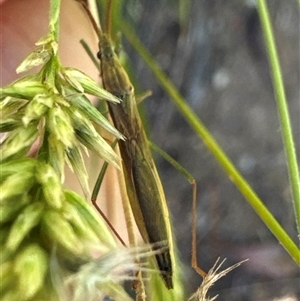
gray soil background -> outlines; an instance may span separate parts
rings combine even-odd
[[[278,117],[262,32],[257,11],[250,1],[240,1],[192,0],[188,21],[183,29],[178,22],[178,1],[157,0],[131,1],[124,9],[124,18],[131,19],[141,40],[188,101],[191,106],[262,200],[293,240],[298,241]],[[300,281],[298,267],[259,218],[184,119],[137,54],[123,38],[124,47],[130,58],[141,90],[152,90],[153,95],[145,100],[143,105],[148,119],[152,140],[173,157],[193,175],[198,182],[197,213],[198,261],[203,269],[208,270],[219,256],[227,259],[224,268],[246,258],[247,262],[217,282],[210,292],[210,297],[219,294],[218,300],[233,301],[300,301]],[[295,141],[299,153],[299,8],[295,0],[284,1],[274,0],[268,2],[280,58]],[[155,155],[173,219],[179,249],[184,265],[186,291],[191,294],[201,282],[201,277],[196,274],[190,266],[191,250],[191,203],[192,189],[186,179],[159,156]]]

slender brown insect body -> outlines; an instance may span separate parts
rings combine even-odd
[[[162,186],[154,163],[152,157],[148,141],[140,119],[134,94],[134,89],[130,81],[126,72],[120,63],[118,57],[114,51],[109,37],[105,34],[101,34],[100,39],[98,57],[101,63],[101,74],[104,88],[122,100],[121,104],[115,105],[108,104],[110,113],[116,128],[126,137],[126,141],[120,141],[119,144],[126,184],[127,192],[135,219],[142,236],[146,242],[153,243],[164,242],[168,248],[162,253],[156,255],[156,260],[167,288],[173,288],[172,273],[172,263],[169,250],[168,227],[166,220],[169,219],[167,210],[163,206],[165,199]]]

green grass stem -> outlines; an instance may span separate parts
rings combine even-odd
[[[59,40],[59,20],[60,10],[61,0],[51,0],[50,3],[50,20],[49,22],[50,32],[54,34],[55,39],[58,44]]]
[[[266,45],[274,88],[275,96],[277,103],[277,108],[280,120],[283,142],[287,160],[287,164],[291,187],[291,191],[298,231],[300,235],[300,185],[299,172],[295,147],[293,137],[291,123],[287,104],[281,69],[280,66],[273,31],[267,6],[265,0],[257,0],[259,16],[260,17]]]

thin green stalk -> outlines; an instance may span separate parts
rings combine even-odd
[[[51,0],[50,3],[49,27],[50,36],[55,42],[52,43],[53,54],[49,62],[48,61],[47,72],[47,77],[46,81],[51,85],[49,86],[54,86],[55,80],[55,76],[57,69],[58,68],[60,64],[58,59],[58,55],[59,33],[59,18],[60,12],[61,0]]]
[[[227,173],[229,177],[235,184],[240,191],[245,197],[249,203],[274,235],[298,265],[300,265],[300,251],[290,237],[280,225],[241,175],[227,156],[218,145],[215,140],[191,108],[187,104],[182,96],[174,85],[160,68],[148,51],[141,43],[139,39],[128,24],[124,21],[121,21],[121,27],[126,37],[152,71],[158,80],[160,84],[173,100],[179,110],[194,130],[202,139],[208,148],[213,154]]]
[[[49,25],[50,31],[54,36],[56,42],[58,43],[59,35],[59,20],[60,8],[61,0],[51,0],[50,5],[50,18]]]
[[[280,65],[276,48],[274,36],[267,6],[264,0],[258,0],[258,10],[262,24],[270,66],[273,83],[277,104],[277,108],[280,119],[282,133],[282,137],[287,159],[287,163],[292,193],[292,199],[294,207],[298,232],[300,235],[300,185],[299,172],[296,154],[291,125],[285,92]]]

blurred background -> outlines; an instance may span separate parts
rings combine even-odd
[[[264,43],[256,9],[252,1],[230,0],[225,1],[209,0],[134,0],[114,1],[121,7],[122,17],[131,24],[146,47],[179,90],[240,171],[293,240],[297,241],[296,228],[276,106]],[[129,58],[132,78],[138,92],[152,90],[153,94],[140,105],[142,114],[151,139],[174,158],[194,176],[198,184],[197,211],[198,263],[206,271],[212,267],[218,257],[227,258],[224,268],[249,257],[249,261],[220,279],[210,291],[210,297],[219,294],[218,301],[300,301],[300,275],[297,266],[262,222],[203,144],[182,117],[140,57],[123,36],[122,45]],[[0,19],[2,23],[1,56],[1,86],[16,78],[15,69],[20,62],[33,48],[35,43],[47,29],[49,1],[25,0],[10,0],[3,4]],[[299,157],[300,118],[299,113],[299,7],[296,0],[274,0],[268,2],[281,64],[295,139]],[[173,222],[184,270],[186,291],[191,295],[201,283],[201,277],[195,273],[190,264],[191,252],[192,187],[184,177],[159,155],[154,154],[173,218]],[[61,57],[65,65],[77,67],[98,79],[98,73],[78,42],[83,37],[96,52],[96,39],[87,20],[72,0],[63,0],[62,11]],[[72,184],[79,186],[75,180],[71,179]],[[27,42],[19,40],[27,38]],[[87,26],[90,30],[87,36]]]
[[[293,240],[297,241],[295,221],[276,106],[264,42],[256,7],[252,1],[231,1],[197,0],[185,1],[157,0],[127,1],[123,8],[123,17],[132,24],[141,40],[188,102],[262,200]],[[197,211],[198,262],[205,271],[212,267],[218,257],[227,258],[224,268],[246,258],[247,262],[217,282],[210,292],[210,297],[219,294],[218,300],[243,301],[300,301],[300,285],[299,270],[294,262],[259,218],[180,114],[139,56],[123,37],[123,46],[129,58],[138,91],[152,90],[153,94],[143,102],[141,109],[148,127],[151,139],[172,156],[194,176],[198,184]],[[299,8],[296,1],[275,1],[269,1],[269,9],[274,28],[296,143],[299,151]],[[191,267],[191,223],[192,187],[184,177],[159,155],[154,154],[172,215],[178,246],[184,265],[185,285],[188,293],[194,292],[201,282],[201,278]]]

